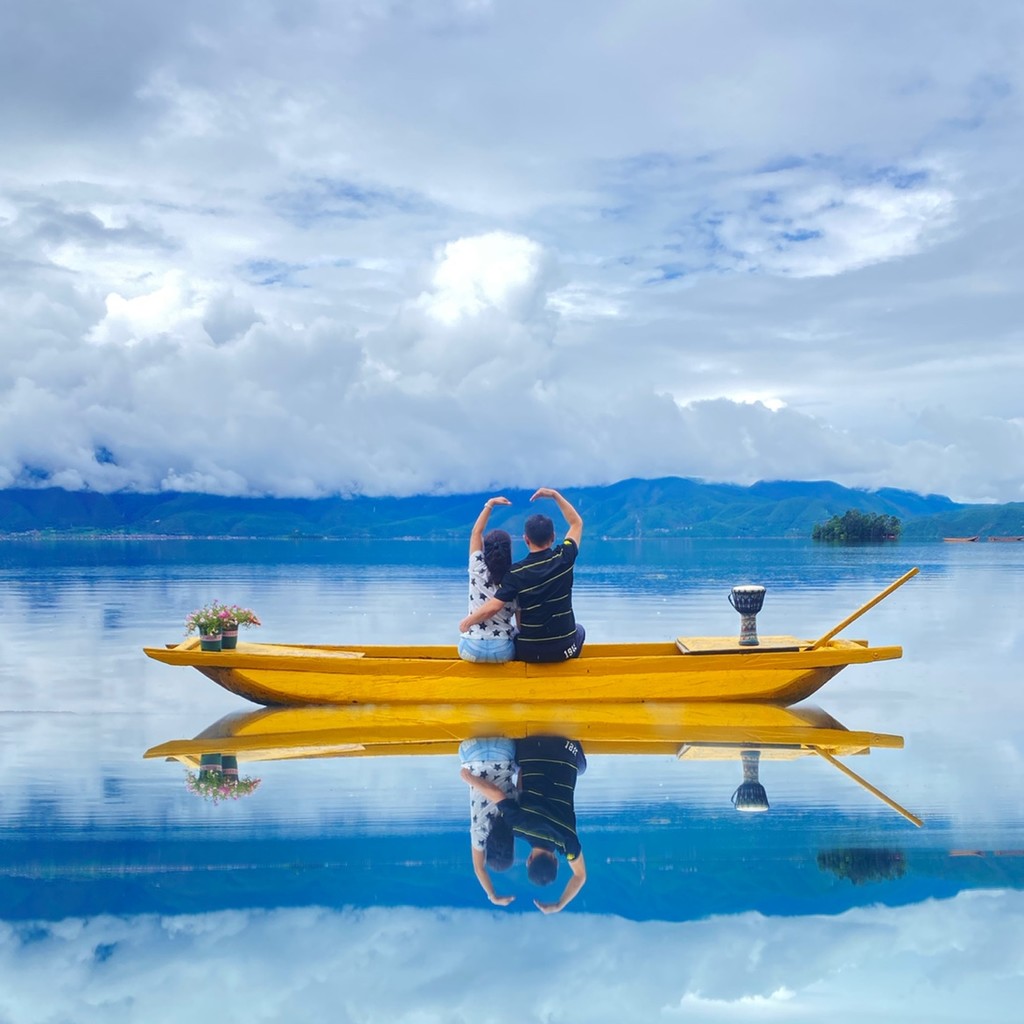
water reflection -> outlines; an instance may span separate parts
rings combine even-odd
[[[850,848],[819,851],[817,858],[818,867],[823,871],[828,871],[841,879],[847,879],[855,885],[861,885],[868,882],[889,881],[904,877],[906,870],[906,859],[903,851],[892,849]]]
[[[786,760],[822,751],[835,756],[864,755],[874,748],[902,749],[904,737],[880,732],[850,730],[818,706],[781,707],[768,704],[704,701],[700,702],[588,702],[580,704],[534,703],[471,705],[418,704],[335,707],[270,708],[226,714],[191,739],[173,739],[146,750],[145,758],[168,757],[196,767],[203,752],[233,753],[241,762],[333,757],[455,755],[464,739],[488,736],[570,735],[582,741],[589,754],[673,755],[681,760],[740,759],[742,749],[759,749],[765,759]]]
[[[534,884],[549,884],[554,875],[534,867],[560,855],[570,867],[570,878],[556,902],[534,901],[545,913],[563,909],[581,889],[587,878],[582,840],[577,837],[574,798],[577,776],[586,771],[586,756],[671,755],[678,762],[730,760],[736,763],[741,777],[732,797],[722,794],[739,812],[771,808],[760,774],[762,765],[808,757],[829,759],[867,755],[873,748],[903,749],[904,737],[875,731],[850,730],[821,708],[735,703],[586,703],[576,705],[543,703],[506,705],[371,705],[262,709],[223,716],[191,739],[170,740],[148,749],[143,756],[178,762],[189,770],[188,787],[215,802],[252,794],[260,779],[239,775],[239,766],[271,761],[337,758],[452,756],[452,779],[462,764],[461,779],[471,787],[470,818],[472,869],[487,898],[496,905],[509,905],[513,896],[496,891],[490,871],[510,866],[504,835],[508,828],[531,845],[526,874]],[[886,795],[866,784],[876,795],[917,825],[921,822]],[[495,835],[491,834],[495,819],[502,819]],[[865,780],[841,766],[860,783]]]
[[[198,772],[186,772],[186,787],[189,792],[215,804],[225,800],[237,800],[254,792],[261,782],[260,778],[244,777],[239,775],[237,756],[211,752],[201,755]]]
[[[173,633],[189,608],[218,593],[267,611],[267,640],[298,642],[359,636],[370,642],[440,642],[464,603],[462,545],[427,559],[370,545],[356,558],[335,545],[307,557],[213,544],[168,546],[145,560],[136,546],[102,560],[102,545],[64,545],[49,557],[0,550],[0,670],[5,686],[0,721],[0,904],[4,909],[0,1018],[99,1021],[166,1017],[214,1007],[224,1020],[258,1020],[296,1009],[308,1020],[653,1019],[683,1015],[704,1020],[821,1016],[917,1019],[1017,1020],[1021,988],[1018,942],[1024,917],[1024,823],[1024,688],[1015,685],[1024,648],[1024,545],[940,545],[828,551],[802,544],[613,546],[605,557],[595,543],[577,585],[594,633],[622,643],[698,631],[735,632],[737,617],[721,596],[740,577],[770,583],[772,599],[758,619],[767,634],[794,626],[812,637],[832,626],[838,609],[856,607],[910,562],[924,566],[913,601],[885,602],[871,613],[871,642],[904,645],[906,658],[841,674],[821,695],[841,722],[906,735],[906,751],[872,744],[870,757],[824,748],[926,818],[926,828],[915,829],[812,752],[749,744],[749,732],[733,732],[724,750],[691,718],[688,752],[677,733],[630,754],[592,723],[575,804],[591,878],[565,914],[544,918],[533,908],[522,859],[500,878],[499,893],[521,895],[504,911],[487,905],[469,867],[466,787],[458,778],[457,742],[474,730],[448,727],[444,756],[372,756],[367,747],[310,757],[281,720],[282,758],[255,757],[261,737],[239,761],[239,774],[264,781],[246,798],[212,804],[186,792],[183,764],[142,761],[140,751],[170,737],[191,737],[240,702],[202,678],[137,656],[142,644]],[[729,799],[743,778],[743,750],[756,750],[770,811],[738,814]],[[499,949],[501,969],[479,974],[479,959]],[[58,598],[41,613],[32,591]],[[576,736],[576,709],[568,709],[567,734]],[[125,608],[119,628],[103,612]]]

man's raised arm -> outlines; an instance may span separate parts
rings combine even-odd
[[[550,498],[555,501],[567,524],[566,537],[579,546],[582,534],[583,526],[582,518],[570,502],[556,490],[549,488],[539,488],[532,497],[531,501],[544,497]]]
[[[560,898],[557,903],[543,903],[534,899],[535,906],[545,914],[558,913],[572,901],[586,882],[586,867],[582,850],[577,857],[569,862],[572,873]]]

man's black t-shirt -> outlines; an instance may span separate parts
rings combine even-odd
[[[577,632],[572,606],[573,566],[578,554],[578,547],[572,539],[566,539],[559,545],[537,552],[531,552],[526,559],[514,564],[503,579],[494,596],[505,602],[518,601],[521,621],[517,645],[554,645],[572,640]]]
[[[574,804],[574,791],[580,763],[585,764],[580,743],[563,737],[541,736],[518,740],[516,744],[516,759],[520,767],[521,789],[518,802],[510,799],[499,802],[498,808],[515,832],[528,840],[532,846],[560,852],[573,861],[582,851],[577,834]]]

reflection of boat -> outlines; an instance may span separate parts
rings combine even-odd
[[[942,537],[943,541],[949,543],[973,543],[979,541],[979,535],[963,537]]]
[[[376,702],[501,702],[510,694],[527,701],[558,701],[571,691],[573,701],[759,700],[793,704],[811,695],[846,666],[900,658],[903,650],[896,646],[870,648],[865,641],[831,640],[816,649],[794,637],[762,637],[759,648],[739,647],[736,638],[681,638],[679,643],[588,644],[579,658],[560,664],[507,663],[479,665],[459,660],[454,646],[327,647],[239,643],[236,651],[204,654],[194,639],[167,649],[145,648],[145,653],[163,663],[195,667],[224,688],[263,705],[358,704]]]
[[[461,740],[470,736],[560,734],[577,737],[591,754],[669,754],[684,759],[739,758],[741,749],[760,748],[763,758],[792,758],[821,751],[842,756],[867,753],[871,747],[903,748],[903,737],[882,733],[850,731],[818,707],[784,708],[769,704],[695,702],[561,704],[553,702],[508,704],[418,705],[413,704],[283,708],[227,715],[190,740],[174,740],[149,749],[145,758],[168,757],[195,765],[203,753],[235,754],[240,762],[324,757],[455,754]]]
[[[889,734],[850,731],[817,707],[788,708],[758,703],[699,701],[695,702],[586,702],[572,705],[549,702],[505,704],[371,704],[359,706],[283,708],[227,715],[192,739],[173,740],[146,750],[145,758],[165,757],[195,767],[204,753],[234,754],[239,762],[334,757],[456,754],[460,740],[473,736],[500,735],[515,737],[548,734],[568,735],[581,740],[589,754],[669,754],[681,759],[740,759],[757,750],[759,759],[786,759],[809,755],[820,756],[916,825],[922,822],[835,758],[868,753],[872,747],[903,749],[903,737]]]

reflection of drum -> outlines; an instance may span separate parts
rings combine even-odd
[[[731,800],[736,810],[749,813],[767,811],[770,807],[764,786],[758,781],[759,761],[759,750],[743,750],[741,754],[743,769],[743,781],[733,794]]]
[[[755,646],[759,643],[756,630],[756,614],[762,609],[766,587],[758,585],[741,585],[733,587],[728,597],[729,602],[741,616],[741,624],[739,640],[739,644],[745,646]]]
[[[760,812],[767,811],[770,807],[764,786],[759,783],[742,783],[733,794],[732,803],[737,811],[746,812]]]

